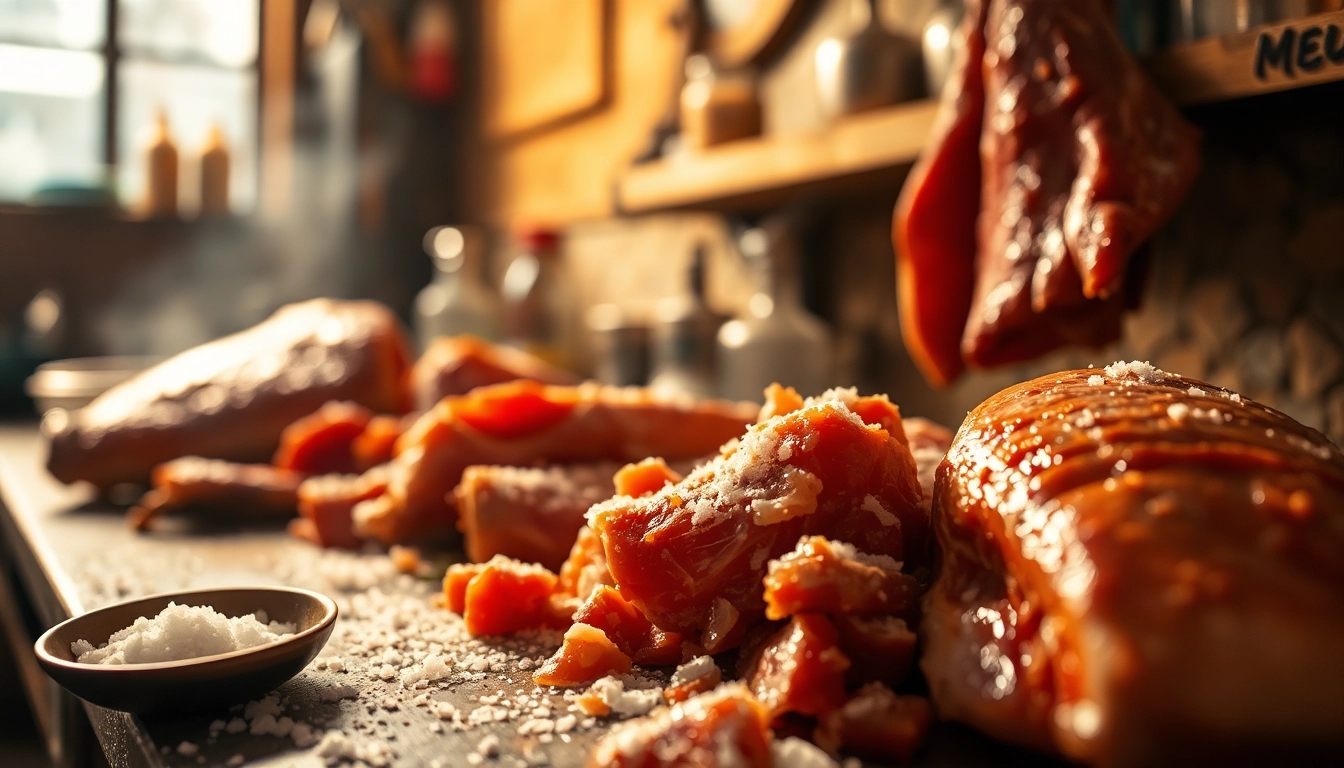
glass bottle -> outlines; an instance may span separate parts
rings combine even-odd
[[[205,145],[200,156],[200,215],[205,216],[221,216],[229,214],[229,186],[230,154],[220,125],[216,122],[211,124]]]
[[[665,395],[686,394],[702,398],[714,397],[717,389],[715,374],[716,335],[721,319],[707,305],[705,274],[706,251],[702,245],[695,248],[687,274],[686,294],[663,299],[655,306],[652,339],[653,372],[649,385],[654,392]]]
[[[724,398],[762,402],[765,387],[774,382],[793,387],[803,396],[818,395],[832,384],[832,355],[829,326],[803,306],[795,249],[790,241],[759,228],[743,233],[738,246],[754,273],[756,289],[742,315],[723,324],[718,333],[719,394]]]
[[[474,229],[442,226],[429,230],[424,239],[424,249],[433,261],[436,271],[431,283],[418,294],[415,304],[416,336],[423,351],[435,337],[468,334],[494,341],[500,338],[500,299],[484,281],[480,254],[483,236]]]
[[[160,110],[156,116],[154,133],[146,150],[145,159],[147,172],[144,208],[146,215],[153,217],[171,217],[177,215],[178,195],[178,151],[172,135],[166,113]]]
[[[524,229],[519,236],[520,251],[509,264],[501,285],[503,304],[503,327],[505,343],[527,351],[557,366],[569,368],[571,332],[570,297],[560,257],[560,237],[556,231],[542,227]]]

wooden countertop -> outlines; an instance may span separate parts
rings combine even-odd
[[[178,717],[139,717],[83,703],[58,688],[40,671],[30,650],[37,633],[73,615],[146,594],[202,587],[287,584],[323,591],[335,598],[343,611],[331,641],[319,658],[347,655],[350,629],[361,621],[349,607],[359,592],[333,584],[323,573],[362,563],[390,568],[386,556],[323,552],[284,533],[279,523],[245,527],[226,523],[183,525],[149,535],[136,535],[125,526],[122,509],[94,500],[88,488],[62,486],[44,471],[45,445],[33,426],[0,426],[0,534],[18,579],[0,589],[0,619],[18,651],[24,682],[59,765],[85,765],[89,759],[77,741],[82,728],[71,722],[83,709],[111,766],[219,766],[242,754],[246,766],[324,765],[310,750],[300,750],[287,738],[221,733],[211,742],[208,725],[215,719],[229,720],[237,711]],[[395,679],[389,683],[366,671],[332,672],[311,667],[278,689],[289,717],[387,744],[396,766],[460,765],[488,733],[499,736],[503,755],[484,766],[522,766],[524,754],[545,755],[546,766],[580,766],[604,727],[574,732],[569,743],[516,734],[518,721],[491,724],[460,732],[442,728],[435,714],[426,708],[404,705],[394,711],[379,710],[375,703],[389,696],[410,697]],[[1053,763],[1042,756],[998,745],[958,725],[939,724],[917,766],[1038,765]],[[468,712],[480,706],[477,697],[502,688],[532,690],[528,674],[515,665],[480,681],[455,681],[444,688],[430,687],[431,696]],[[436,585],[397,575],[364,595],[376,599],[419,596],[427,606]],[[321,693],[335,682],[358,689],[361,697],[329,702]],[[175,748],[184,741],[199,745],[199,755],[179,755]],[[36,617],[25,622],[15,606],[30,601]],[[432,621],[459,622],[447,612],[432,612]]]

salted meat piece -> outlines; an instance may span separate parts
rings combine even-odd
[[[408,347],[399,323],[391,311],[373,302],[318,300],[286,306],[253,328],[183,352],[113,388],[79,411],[50,410],[42,429],[50,440],[49,471],[62,482],[87,481],[103,489],[119,483],[147,483],[154,466],[187,455],[256,464],[270,460],[285,427],[331,400],[350,400],[376,412],[401,413],[410,409],[410,396],[404,382],[409,368]]]
[[[979,148],[983,175],[974,297],[962,344],[963,357],[973,366],[990,367],[1029,359],[1066,344],[1100,345],[1118,338],[1125,297],[1122,284],[1130,257],[1176,210],[1197,174],[1199,134],[1157,90],[1124,47],[1099,0],[990,0],[984,31],[984,129]]]
[[[982,62],[985,47],[984,22],[988,0],[967,0],[962,21],[956,33],[965,42],[958,50],[927,145],[903,185],[893,218],[892,240],[896,256],[898,303],[902,336],[907,350],[927,380],[940,387],[949,384],[964,370],[961,343],[975,284],[976,224],[980,209],[981,187],[980,141],[985,108]]]
[[[662,398],[645,389],[607,387],[589,383],[575,387],[545,386],[528,380],[478,388],[467,396],[446,398],[421,417],[399,440],[387,492],[357,507],[354,521],[356,535],[390,544],[427,534],[452,530],[457,517],[449,496],[468,466],[488,464],[514,466],[605,461],[628,462],[658,455],[670,461],[705,456],[736,435],[756,416],[754,404]]]
[[[368,409],[353,402],[333,401],[287,426],[281,434],[280,445],[271,462],[277,467],[307,474],[353,474],[360,471],[354,453],[354,443],[366,430],[374,413]]]
[[[402,433],[409,427],[413,420],[412,416],[408,415],[399,416],[382,414],[370,418],[363,432],[354,439],[351,448],[354,459],[355,472],[364,472],[376,466],[390,462],[394,455],[395,443]]]
[[[286,518],[294,516],[297,507],[298,487],[304,478],[302,474],[264,464],[240,464],[191,456],[187,456],[154,467],[152,478],[153,487],[128,513],[128,522],[134,530],[145,530],[156,517],[179,511],[221,511],[240,518],[260,516]]]
[[[383,493],[388,485],[389,465],[379,465],[359,475],[321,475],[308,478],[301,483],[298,490],[298,510],[300,517],[289,525],[290,534],[322,546],[356,549],[364,542],[353,534],[351,524],[353,510],[360,503]]]
[[[723,672],[709,655],[700,655],[683,664],[679,665],[670,678],[667,686],[664,690],[664,698],[670,705],[684,701],[693,696],[710,691],[719,686],[723,679]]]
[[[667,632],[657,627],[633,605],[626,600],[617,589],[609,586],[602,586],[595,590],[573,615],[573,621],[600,628],[627,655],[636,663],[646,666],[670,665],[679,662],[682,656],[682,636],[674,632]]]
[[[880,683],[872,683],[862,688],[840,707],[821,716],[815,735],[815,743],[834,754],[842,752],[875,758],[909,762],[923,743],[934,718],[928,699],[918,696],[898,695]]]
[[[696,696],[669,708],[658,709],[646,717],[617,726],[595,746],[587,761],[589,768],[661,768],[675,766],[696,766],[700,768],[770,768],[773,764],[770,747],[769,718],[765,708],[740,684],[726,684],[710,692]]]
[[[846,685],[852,688],[871,682],[881,682],[893,688],[904,681],[914,666],[917,637],[904,620],[893,616],[876,616],[837,614],[830,617],[838,632],[840,649],[852,663],[846,677]]]
[[[774,719],[789,713],[811,716],[820,716],[842,705],[845,700],[845,674],[852,664],[838,646],[838,633],[829,620],[822,614],[803,614],[793,617],[758,649],[748,663],[747,686]]]
[[[557,570],[562,566],[585,522],[585,513],[594,504],[611,497],[614,491],[613,476],[620,467],[615,463],[552,466],[547,468],[488,466],[468,466],[453,493],[467,556],[471,561],[482,562],[498,554]]]
[[[588,526],[584,526],[578,533],[569,555],[559,570],[557,594],[573,599],[575,608],[590,596],[602,585],[614,586],[600,538]]]
[[[1102,766],[1198,763],[1277,764],[1344,756],[1344,668],[1333,662],[1344,634],[1344,454],[1319,433],[1237,394],[1140,363],[1118,363],[1104,369],[1052,374],[1002,391],[969,413],[951,447],[936,489],[932,513],[943,562],[925,603],[922,664],[939,716],[968,723],[995,737],[1061,753],[1068,758]]]
[[[502,635],[525,629],[551,625],[550,598],[556,587],[556,575],[539,566],[526,564],[497,555],[479,569],[470,568],[470,576],[461,595],[461,613],[468,633],[472,635]],[[445,577],[445,592],[450,606],[457,602],[455,582]]]
[[[434,339],[412,368],[411,379],[416,405],[421,410],[428,410],[445,397],[465,394],[478,387],[525,379],[545,384],[572,385],[579,383],[579,378],[571,372],[554,366],[539,358],[524,351],[494,344],[473,336],[464,335]]]
[[[792,550],[802,536],[815,534],[853,544],[863,551],[921,565],[926,558],[927,517],[909,449],[887,430],[859,418],[847,403],[865,412],[877,412],[900,433],[898,410],[884,398],[860,398],[851,390],[833,390],[795,410],[754,425],[719,457],[695,469],[681,482],[640,498],[618,497],[591,508],[589,524],[601,539],[610,572],[623,595],[663,630],[701,634],[701,644],[713,653],[708,637],[730,633],[739,619],[744,628],[762,619],[765,608],[762,581],[769,561]]]
[[[765,617],[773,620],[803,613],[893,614],[909,610],[915,606],[919,593],[918,584],[913,576],[901,572],[901,564],[889,557],[868,555],[843,542],[831,541],[821,536],[805,536],[793,550],[768,563],[764,584]]]
[[[647,495],[655,492],[667,485],[677,483],[684,479],[684,474],[669,467],[663,457],[650,457],[640,462],[624,465],[613,476],[614,493],[618,495],[636,497]]]
[[[533,675],[533,682],[539,685],[570,687],[590,683],[608,675],[628,673],[632,667],[632,660],[603,630],[578,621],[566,630],[561,647],[551,658],[544,662]]]

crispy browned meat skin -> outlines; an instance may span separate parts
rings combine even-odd
[[[939,471],[932,515],[943,558],[938,579],[926,600],[923,665],[938,712],[994,735],[1100,765],[1166,764],[1262,761],[1279,764],[1305,754],[1344,755],[1344,668],[1336,661],[1344,631],[1344,455],[1321,435],[1270,409],[1206,384],[1147,369],[1066,371],[1006,389],[969,414]]]
[[[468,396],[444,398],[399,438],[386,493],[355,508],[355,533],[388,544],[427,534],[453,530],[456,517],[449,495],[468,466],[482,464],[516,466],[603,461],[637,461],[653,455],[672,460],[704,456],[739,435],[756,414],[753,404],[718,401],[682,402],[658,398],[645,389],[604,387],[589,383],[577,387],[545,386],[527,380],[474,389]]]
[[[986,105],[980,151],[983,176],[974,297],[961,348],[967,361],[979,367],[995,366],[1029,359],[1066,344],[1098,345],[1118,338],[1124,297],[1120,288],[1129,256],[1174,212],[1194,179],[1198,161],[1198,134],[1154,87],[1121,43],[1098,0],[990,0],[985,30],[984,84]]]
[[[579,377],[569,371],[558,368],[524,351],[496,345],[472,336],[455,336],[436,339],[413,366],[412,383],[417,409],[428,410],[444,397],[465,394],[477,387],[502,383],[519,379],[528,379],[545,384],[570,385],[579,383]]]
[[[298,488],[304,477],[301,473],[259,464],[247,465],[188,456],[156,466],[153,471],[154,488],[143,496],[139,503],[128,512],[128,521],[135,530],[144,530],[157,516],[189,508],[227,509],[241,517],[262,515],[284,517],[294,516],[297,507]]]
[[[48,469],[62,482],[88,481],[102,488],[123,482],[145,483],[154,466],[187,454],[239,462],[265,462],[276,451],[283,428],[331,400],[350,400],[376,412],[399,413],[410,409],[405,380],[408,367],[407,347],[399,324],[392,312],[375,303],[316,300],[284,307],[256,327],[184,352],[106,392],[87,407],[73,413],[51,412],[43,426],[52,443]]]
[[[458,510],[458,527],[462,531],[467,557],[474,562],[484,562],[498,554],[529,563],[538,563],[553,571],[558,571],[570,552],[589,507],[612,496],[614,489],[612,478],[620,466],[614,463],[544,467],[468,466],[453,493]]]

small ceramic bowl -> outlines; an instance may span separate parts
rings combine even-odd
[[[335,603],[323,594],[287,587],[249,587],[160,594],[106,607],[70,619],[46,631],[35,643],[36,656],[47,674],[76,696],[102,707],[136,713],[186,712],[215,709],[261,697],[300,672],[315,657],[329,639],[338,612]],[[157,616],[170,602],[191,606],[209,606],[230,618],[264,610],[269,620],[295,624],[296,632],[282,641],[259,647],[222,654],[170,662],[120,665],[85,664],[75,661],[70,644],[82,638],[96,647],[105,643],[112,633],[132,625],[137,618]]]

